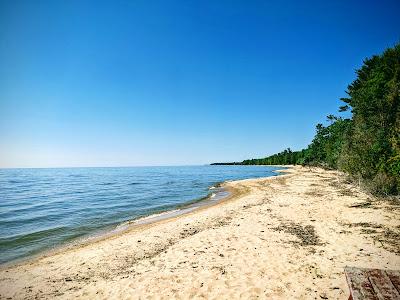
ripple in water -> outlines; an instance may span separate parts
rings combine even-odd
[[[103,230],[114,229],[120,224],[132,220],[174,209],[210,195],[215,195],[215,189],[209,189],[221,181],[271,176],[277,175],[274,171],[279,168],[260,166],[189,166],[185,167],[144,167],[122,168],[77,168],[43,169],[0,169],[0,263],[27,257],[63,244],[79,237],[87,236]]]

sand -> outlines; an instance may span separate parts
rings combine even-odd
[[[342,173],[313,168],[293,167],[284,175],[278,177],[235,181],[224,185],[234,193],[230,198],[214,206],[203,208],[185,215],[148,225],[140,226],[101,240],[64,250],[12,266],[2,267],[0,271],[0,298],[33,298],[148,299],[192,298],[219,299],[347,299],[349,294],[343,271],[345,266],[377,268],[400,269],[400,207],[398,198],[389,200],[377,199],[361,191],[355,186],[346,182]]]

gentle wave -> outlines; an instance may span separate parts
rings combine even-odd
[[[75,168],[53,169],[0,169],[0,263],[16,260],[69,242],[77,238],[94,235],[105,230],[119,230],[128,224],[155,220],[184,212],[198,206],[198,200],[216,201],[227,194],[219,189],[220,183],[224,181],[277,175],[274,167],[246,166],[194,166],[192,167],[148,167],[126,168]]]

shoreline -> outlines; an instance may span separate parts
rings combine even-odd
[[[284,171],[285,175],[227,182],[223,185],[232,190],[231,195],[214,205],[200,208],[194,211],[150,224],[140,225],[109,237],[28,262],[0,269],[0,298],[52,298],[68,299],[76,297],[85,299],[100,298],[242,298],[306,299],[321,298],[347,299],[348,290],[343,271],[345,265],[394,269],[400,268],[400,225],[397,216],[400,204],[372,198],[355,187],[340,180],[339,172],[294,166]]]
[[[61,252],[71,250],[82,247],[89,244],[99,242],[117,235],[124,234],[125,232],[145,227],[145,226],[172,219],[191,213],[194,213],[201,209],[211,207],[229,199],[234,196],[235,190],[226,185],[228,183],[242,180],[227,180],[215,184],[209,187],[209,192],[207,196],[189,201],[175,206],[172,208],[152,213],[129,220],[100,229],[90,234],[82,236],[52,247],[31,255],[0,264],[0,271],[9,268],[33,262],[37,260],[61,253]],[[274,171],[278,175],[259,178],[264,179],[272,177],[283,176],[279,173],[284,173],[286,169],[281,169]],[[217,199],[212,199],[213,189],[219,189],[216,194]],[[276,165],[275,167],[291,168],[286,166]],[[218,197],[217,193],[222,193]],[[251,180],[257,178],[248,178]]]

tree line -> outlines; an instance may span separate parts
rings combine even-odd
[[[228,164],[249,165],[281,165],[292,164],[311,165],[340,170],[345,172],[376,194],[400,194],[400,44],[397,45],[384,51],[381,55],[375,55],[365,60],[361,68],[356,71],[356,78],[348,87],[346,92],[347,97],[341,99],[344,105],[339,107],[339,112],[349,111],[351,116],[347,118],[339,116],[328,115],[326,124],[317,124],[315,137],[307,148],[299,151],[293,151],[289,148],[279,153],[264,158],[247,160]]]

